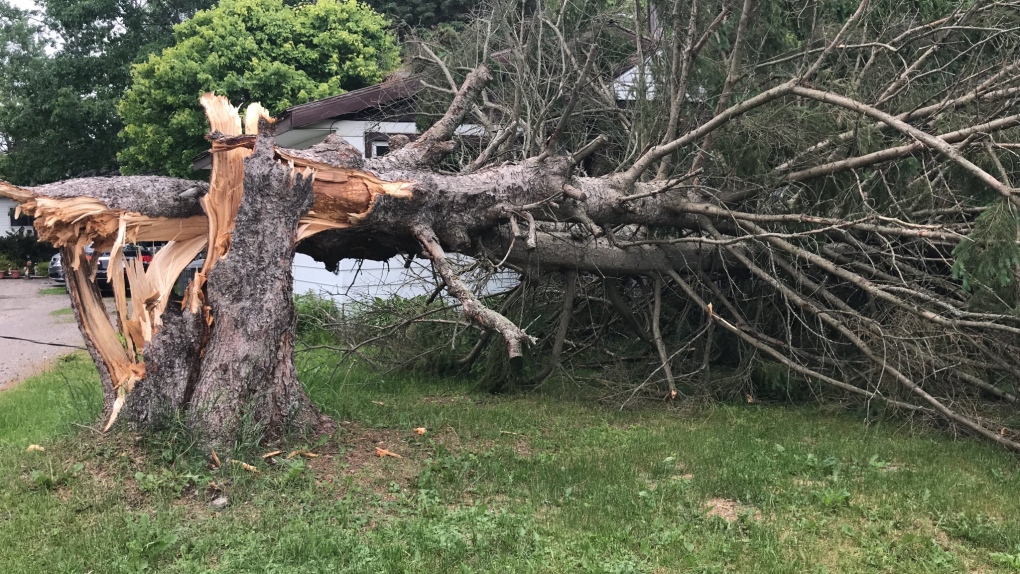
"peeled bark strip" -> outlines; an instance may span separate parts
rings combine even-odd
[[[127,356],[124,352],[109,321],[101,296],[95,283],[88,279],[88,267],[84,265],[75,268],[70,268],[64,273],[72,306],[87,349],[95,363],[100,376],[104,399],[103,412],[103,420],[109,420],[116,415],[115,407],[118,397],[118,386],[131,375],[126,372],[130,369]],[[62,251],[64,260],[69,261],[73,255],[71,250],[65,247]]]
[[[197,272],[186,296],[186,303],[191,313],[198,313],[203,305],[202,288],[210,271],[225,255],[230,245],[234,221],[242,196],[243,161],[252,153],[249,149],[241,147],[220,151],[213,162],[210,178],[210,192],[201,199],[201,204],[208,217],[208,247],[204,267]],[[242,124],[237,108],[232,107],[226,98],[206,93],[200,99],[213,133],[235,136],[242,135]],[[261,111],[261,106],[253,104],[254,113]]]

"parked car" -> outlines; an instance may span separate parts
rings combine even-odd
[[[96,274],[96,282],[103,294],[112,293],[113,288],[108,279],[108,270],[110,258],[110,252],[101,252],[98,258],[98,266]],[[146,248],[135,245],[128,245],[123,248],[125,259],[125,267],[127,261],[140,257],[145,268],[152,261],[152,253]],[[63,284],[65,280],[61,254],[57,253],[50,259],[49,276],[53,281]],[[95,251],[90,247],[85,247],[86,256],[92,257]]]
[[[108,270],[111,254],[108,252],[104,252],[99,255],[96,277],[96,284],[99,285],[101,292],[108,293],[112,293],[113,287],[108,278]],[[136,258],[140,258],[143,263],[143,267],[147,268],[152,259],[152,255],[150,251],[143,247],[135,245],[127,245],[123,248],[124,258],[124,267],[126,268],[127,262]]]
[[[50,279],[59,284],[63,284],[65,282],[62,265],[61,255],[59,252],[51,258],[49,266],[49,272],[48,274]]]

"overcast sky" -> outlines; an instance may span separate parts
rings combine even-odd
[[[18,8],[25,9],[33,9],[37,8],[36,4],[34,0],[8,0],[9,3]]]

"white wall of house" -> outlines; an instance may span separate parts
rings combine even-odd
[[[0,238],[13,231],[22,231],[28,233],[34,234],[34,228],[30,226],[11,226],[10,209],[16,208],[17,203],[10,199],[4,198],[0,198]]]
[[[323,141],[331,133],[336,133],[361,152],[366,158],[366,134],[407,135],[413,135],[418,133],[416,126],[413,122],[397,122],[354,120],[324,120],[319,122],[291,130],[276,137],[276,142],[279,146],[292,149],[305,149]],[[484,135],[484,127],[468,124],[457,128],[455,134],[460,135]]]
[[[378,297],[385,298],[396,295],[404,297],[411,297],[431,292],[434,285],[431,281],[431,272],[425,260],[416,260],[409,269],[403,269],[404,259],[398,257],[386,262],[345,260],[340,263],[340,267],[337,274],[325,270],[324,265],[303,254],[296,254],[294,263],[295,293],[299,294],[310,293],[333,296],[339,300],[362,300]]]
[[[355,120],[325,120],[298,128],[277,136],[276,141],[278,146],[294,149],[304,149],[321,142],[331,133],[335,133],[339,135],[365,155],[366,149],[365,135],[375,133],[412,135],[417,133],[414,122],[386,122]]]
[[[635,102],[638,98],[639,81],[640,77],[637,65],[620,74],[613,82],[613,87],[618,102]],[[652,70],[652,63],[649,58],[646,65],[644,79],[646,100],[653,100],[656,93],[656,82]],[[707,99],[707,91],[704,86],[698,85],[693,91],[688,91],[685,95],[686,101],[704,103]]]
[[[617,77],[613,82],[613,88],[616,94],[617,101],[635,101],[638,99],[639,81],[642,78],[636,65]],[[644,82],[645,96],[647,100],[653,100],[655,95],[655,83],[651,68],[651,63],[649,59],[646,64],[644,72]]]
[[[406,270],[403,257],[397,257],[385,262],[348,260],[342,261],[336,274],[325,269],[324,265],[303,254],[296,254],[293,269],[295,283],[294,290],[297,295],[310,293],[335,299],[341,304],[352,301],[365,301],[376,297],[383,298],[398,296],[405,298],[432,294],[436,284],[429,261],[416,258]],[[516,273],[498,273],[484,283],[485,277],[475,279],[479,281],[478,290],[485,295],[507,291],[519,282]],[[471,283],[473,278],[467,277],[466,282]]]

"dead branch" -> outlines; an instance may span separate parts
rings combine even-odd
[[[429,226],[419,225],[414,228],[414,234],[418,239],[423,249],[423,254],[432,261],[435,268],[445,283],[448,292],[463,304],[464,315],[484,328],[498,332],[507,342],[509,358],[514,359],[521,357],[522,344],[536,344],[536,340],[503,316],[488,308],[478,300],[467,285],[459,278],[450,265],[434,231]]]

